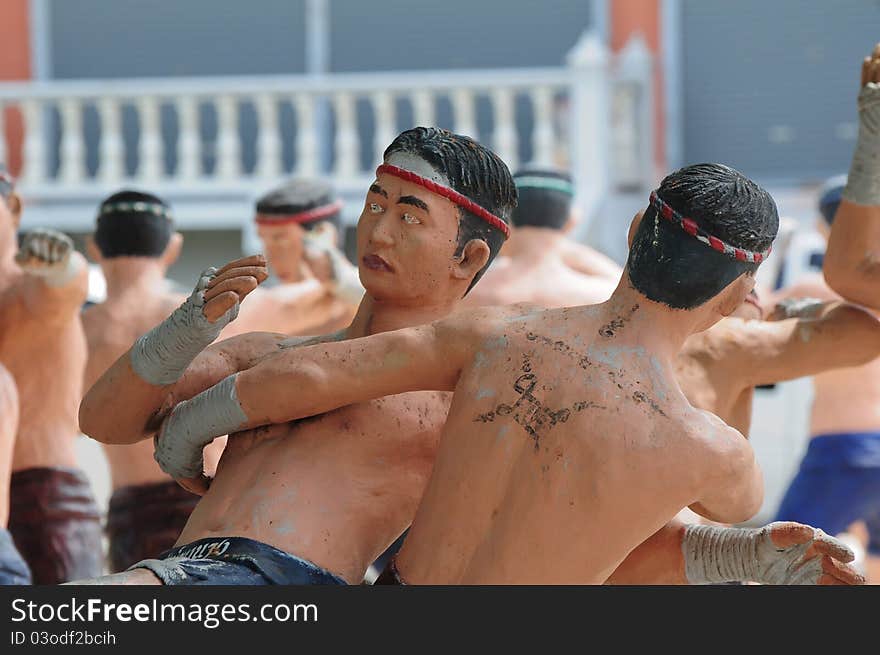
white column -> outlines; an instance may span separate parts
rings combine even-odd
[[[319,161],[318,141],[315,128],[314,99],[311,95],[303,93],[295,96],[293,101],[296,109],[297,122],[296,161],[296,174],[305,177],[313,176],[320,170]]]
[[[162,147],[160,129],[159,106],[158,99],[154,96],[143,96],[137,100],[135,104],[138,115],[140,130],[138,156],[137,176],[142,183],[149,184],[157,182],[160,178],[162,170]]]
[[[454,132],[474,138],[478,137],[475,117],[474,98],[473,92],[469,89],[460,88],[453,91],[451,95],[451,102],[453,110]]]
[[[280,128],[279,124],[277,98],[269,94],[260,94],[254,99],[257,118],[257,163],[255,171],[258,176],[265,178],[275,178],[281,174],[281,159]]]
[[[29,99],[22,102],[22,114],[24,126],[23,165],[22,180],[29,185],[37,185],[43,183],[46,178],[46,163],[45,140],[43,114],[43,105],[39,100]]]
[[[178,122],[177,161],[175,176],[181,182],[195,181],[201,174],[200,145],[200,136],[198,130],[198,103],[196,97],[190,96],[180,96],[176,102],[176,110]]]
[[[598,203],[608,191],[608,128],[610,124],[608,108],[607,70],[608,56],[607,50],[595,34],[588,31],[582,34],[579,40],[567,57],[567,62],[571,73],[569,142],[570,146],[570,165],[576,188],[576,203],[580,208],[582,217],[578,232],[586,233]]]
[[[493,109],[494,117],[493,142],[494,150],[513,172],[517,164],[517,140],[514,111],[514,95],[512,89],[496,88],[491,93],[490,97]]]
[[[354,98],[349,92],[340,92],[335,95],[333,102],[336,119],[336,138],[335,151],[334,174],[342,178],[354,177],[358,170],[358,147],[357,131],[355,121]]]
[[[60,181],[66,184],[75,184],[81,182],[84,177],[84,157],[85,149],[83,135],[81,99],[70,97],[59,100],[61,133],[60,152],[60,168],[59,175]]]
[[[390,144],[397,134],[395,119],[394,97],[388,92],[381,91],[372,94],[371,99],[375,116],[374,139],[374,160],[377,164],[382,161],[383,152]]]
[[[532,138],[532,146],[533,150],[532,163],[541,166],[552,166],[554,157],[553,97],[551,89],[547,87],[537,87],[532,91],[531,96],[534,124]]]
[[[230,95],[220,95],[216,102],[218,127],[217,140],[217,166],[215,170],[215,176],[223,180],[237,179],[241,174],[240,145],[238,127],[238,106],[237,99]]]

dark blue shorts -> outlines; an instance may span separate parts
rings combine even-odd
[[[880,555],[880,433],[843,433],[818,436],[811,440],[798,472],[789,487],[782,501],[775,520],[791,520],[817,527],[832,535],[842,532],[852,523],[860,520],[865,522],[870,536],[868,551],[873,555]]]
[[[31,572],[27,564],[17,549],[8,530],[4,528],[0,528],[0,585],[28,585],[32,584],[32,579]]]
[[[145,559],[131,566],[128,570],[143,568],[150,570],[166,585],[346,585],[346,581],[313,563],[285,552],[261,542],[241,537],[212,537],[195,541],[162,553],[157,559]]]

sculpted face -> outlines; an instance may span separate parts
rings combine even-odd
[[[459,210],[453,202],[416,184],[382,172],[369,188],[357,228],[357,247],[360,278],[366,290],[377,300],[389,299],[397,303],[418,304],[446,297],[452,290],[452,273],[457,240]],[[405,155],[396,159],[392,157],[388,162],[444,184],[449,184],[425,162]]]
[[[257,225],[257,233],[263,244],[263,251],[274,274],[284,283],[294,283],[303,280],[302,268],[303,258],[303,237],[305,230],[299,225],[295,223],[290,223],[274,225],[263,223]]]

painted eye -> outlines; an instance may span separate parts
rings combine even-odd
[[[380,205],[376,203],[369,203],[369,209],[370,213],[375,214],[381,213],[383,211],[383,207]]]
[[[403,221],[408,224],[419,224],[422,222],[418,218],[408,213],[404,213],[402,217]]]

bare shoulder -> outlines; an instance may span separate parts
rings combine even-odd
[[[466,342],[475,344],[506,330],[512,323],[529,318],[543,312],[545,308],[533,303],[518,303],[509,305],[482,306],[477,308],[460,309],[435,323],[439,337],[456,341],[462,340]]]
[[[704,410],[693,409],[691,417],[686,422],[685,430],[691,441],[699,452],[700,459],[707,465],[707,469],[723,475],[737,476],[754,462],[754,452],[747,439],[737,430],[712,413]]]

